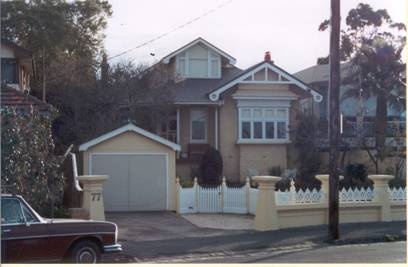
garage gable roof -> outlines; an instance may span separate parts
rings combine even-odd
[[[176,151],[180,151],[181,149],[180,145],[179,145],[157,135],[149,132],[139,127],[138,127],[131,123],[128,124],[123,126],[117,129],[102,135],[98,137],[80,145],[79,147],[79,151],[85,151],[89,148],[98,144],[102,142],[110,139],[123,133],[130,131],[141,135],[152,140],[169,147]]]

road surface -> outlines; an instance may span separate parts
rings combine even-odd
[[[329,246],[295,246],[280,250],[266,249],[256,250],[248,252],[238,253],[221,253],[199,254],[165,258],[152,260],[151,263],[407,263],[406,244],[405,240],[398,242],[376,243]]]

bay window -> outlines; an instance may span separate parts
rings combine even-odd
[[[280,142],[289,140],[288,130],[289,116],[289,108],[285,107],[281,108],[263,108],[241,107],[239,110],[239,141],[243,143],[247,141],[253,143],[260,141],[260,143],[269,142]]]

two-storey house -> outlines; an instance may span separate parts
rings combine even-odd
[[[291,143],[291,138],[288,130],[293,121],[299,106],[299,102],[305,99],[309,99],[314,102],[322,101],[322,95],[305,83],[276,65],[267,51],[262,61],[244,70],[235,67],[236,60],[234,57],[203,39],[199,38],[164,57],[160,62],[173,74],[176,83],[174,90],[175,97],[173,117],[169,120],[167,125],[161,125],[156,133],[177,143],[181,146],[181,151],[178,155],[177,164],[177,175],[183,177],[190,177],[192,169],[198,166],[201,154],[210,146],[219,150],[222,156],[224,165],[224,175],[231,180],[239,181],[252,174],[267,174],[269,167],[276,166],[287,167],[288,157],[288,148]]]

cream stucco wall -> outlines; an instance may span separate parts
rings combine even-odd
[[[284,144],[240,144],[240,174],[241,180],[249,175],[248,169],[257,169],[259,175],[268,175],[268,169],[274,166],[281,166],[281,168],[285,168],[287,165],[287,146]]]
[[[325,202],[320,204],[283,205],[277,207],[276,205],[278,214],[279,228],[286,228],[328,224],[328,206]],[[373,222],[381,221],[381,212],[382,204],[377,202],[373,203],[340,203],[339,215],[340,223]],[[392,221],[401,221],[406,219],[406,208],[405,203],[391,203],[391,216]]]
[[[233,96],[274,96],[297,97],[294,93],[289,90],[289,86],[285,85],[257,84],[241,84],[223,95],[224,104],[220,108],[219,117],[220,125],[220,131],[219,146],[221,154],[223,158],[224,168],[224,174],[228,179],[244,181],[245,177],[248,176],[248,169],[256,169],[260,175],[268,174],[268,168],[275,166],[281,166],[283,169],[287,167],[287,152],[289,144],[237,144],[239,123],[238,118],[238,109]],[[289,118],[290,125],[293,121],[293,118],[298,109],[298,101],[292,99]]]
[[[83,153],[83,164],[84,175],[90,174],[89,166],[89,161],[91,153],[160,153],[167,154],[168,160],[168,190],[169,194],[167,197],[170,210],[175,210],[176,206],[175,199],[175,180],[176,176],[175,157],[175,152],[169,147],[133,132],[125,132],[101,143],[89,148],[88,150]]]
[[[236,143],[238,138],[238,117],[236,104],[235,100],[230,96],[234,90],[230,90],[230,92],[228,92],[223,96],[224,104],[220,107],[219,114],[219,130],[220,134],[219,141],[219,150],[222,156],[223,160],[223,175],[229,179],[229,180],[238,181],[240,180],[240,170],[239,166],[240,162],[240,151],[239,147]]]

